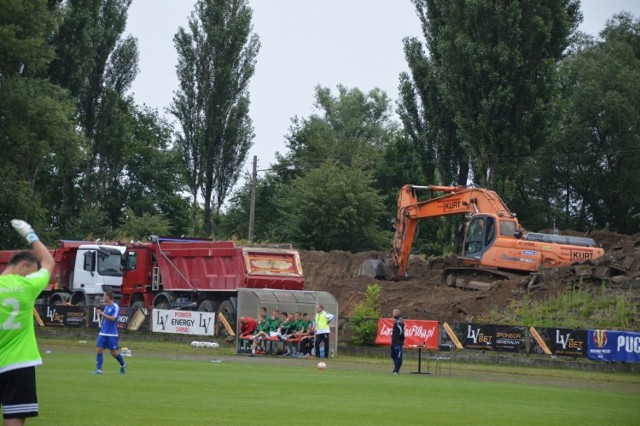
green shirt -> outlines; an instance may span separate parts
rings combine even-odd
[[[50,276],[46,269],[42,269],[26,277],[13,274],[0,276],[0,373],[8,371],[42,364],[35,337],[33,311],[36,298],[47,286]]]
[[[297,332],[304,331],[304,324],[303,320],[294,320],[293,323],[294,324],[293,329]]]
[[[309,332],[311,329],[313,324],[313,320],[310,319],[306,321],[305,320],[301,320],[301,322],[303,329],[305,332]]]
[[[268,332],[269,320],[269,318],[265,318],[263,321],[259,322],[253,334],[255,335],[262,331]]]
[[[272,318],[270,321],[269,332],[276,332],[280,326],[281,320],[278,318]]]

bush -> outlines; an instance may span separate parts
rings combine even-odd
[[[368,285],[364,301],[356,306],[351,317],[350,322],[352,330],[352,343],[355,345],[364,346],[374,344],[377,331],[378,318],[380,317],[381,308],[380,295],[380,288],[378,284]]]

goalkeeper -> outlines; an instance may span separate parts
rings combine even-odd
[[[11,225],[26,239],[33,251],[20,251],[11,258],[7,267],[0,277],[0,396],[5,426],[23,425],[27,417],[38,416],[38,404],[36,390],[35,366],[42,364],[35,337],[33,313],[35,300],[48,284],[55,262],[46,246],[41,242],[31,226],[22,220],[12,220]]]

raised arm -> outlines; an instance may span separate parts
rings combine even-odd
[[[48,249],[40,240],[30,224],[22,220],[15,219],[11,221],[11,223],[15,230],[23,236],[31,246],[35,254],[38,258],[41,264],[42,268],[46,269],[51,276],[55,265],[55,261]]]

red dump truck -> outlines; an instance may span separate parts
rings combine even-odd
[[[114,243],[99,243],[84,241],[61,240],[56,242],[55,248],[50,251],[55,261],[55,267],[48,286],[41,294],[39,303],[51,305],[57,305],[67,303],[80,306],[96,304],[96,298],[101,299],[105,289],[110,289],[118,294],[122,281],[122,261],[125,248]],[[12,256],[18,252],[17,250],[0,251],[0,272],[5,269]]]
[[[304,281],[299,253],[288,245],[272,247],[238,246],[232,241],[210,241],[152,237],[148,243],[133,243],[128,245],[124,258],[124,275],[121,290],[121,305],[151,309],[187,309],[222,313],[231,322],[235,318],[238,289],[247,288],[286,290],[302,290]]]

